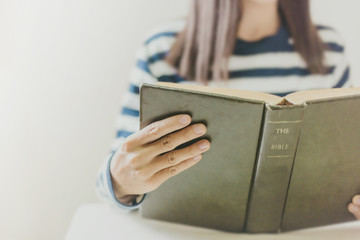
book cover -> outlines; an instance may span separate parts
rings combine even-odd
[[[140,129],[153,122],[176,114],[185,113],[191,114],[193,123],[201,122],[205,124],[208,130],[204,137],[211,141],[211,149],[203,155],[203,159],[193,167],[168,180],[156,190],[148,194],[140,209],[141,216],[150,218],[234,232],[272,232],[292,230],[354,220],[346,207],[353,195],[360,192],[360,134],[359,130],[360,116],[360,88],[304,91],[281,98],[273,95],[256,92],[168,83],[142,84],[140,95]],[[199,138],[177,147],[182,148],[200,139]]]

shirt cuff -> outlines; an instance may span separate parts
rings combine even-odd
[[[111,176],[110,167],[111,161],[115,153],[114,151],[110,156],[107,163],[106,170],[106,174],[108,189],[109,189],[112,201],[119,207],[126,210],[133,210],[138,209],[140,205],[144,200],[146,196],[146,194],[140,195],[134,200],[133,199],[132,205],[128,205],[120,202],[116,197],[114,191]]]

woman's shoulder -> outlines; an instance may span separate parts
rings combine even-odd
[[[334,28],[329,26],[321,25],[316,25],[320,37],[325,44],[326,44],[327,48],[325,52],[325,62],[330,68],[332,79],[337,82],[332,82],[331,86],[336,88],[339,87],[349,86],[354,85],[349,78],[349,66],[345,50],[345,40],[338,31]]]
[[[178,19],[180,20],[170,22],[166,24],[161,25],[151,29],[148,32],[145,36],[145,39],[143,43],[143,47],[145,47],[149,56],[156,54],[168,52],[171,48],[175,40],[178,33],[182,31],[185,25],[185,20],[181,19]]]
[[[177,19],[179,20],[168,22],[168,23],[157,26],[151,29],[146,33],[145,38],[144,44],[148,44],[162,38],[166,38],[167,37],[172,38],[170,37],[175,38],[178,33],[183,30],[183,29],[185,25],[185,19]]]
[[[339,32],[334,28],[329,26],[319,24],[317,25],[316,25],[318,33],[323,42],[328,46],[330,51],[343,52],[344,52],[345,44],[345,42],[343,38]]]
[[[176,78],[176,70],[165,61],[166,56],[171,49],[174,43],[179,32],[181,32],[185,25],[185,20],[177,20],[152,29],[145,35],[145,39],[142,45],[138,50],[136,55],[137,61],[136,67],[143,72],[150,73],[154,77],[159,80],[163,78]]]

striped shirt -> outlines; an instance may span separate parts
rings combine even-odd
[[[328,48],[325,53],[325,62],[329,69],[326,75],[318,75],[312,74],[306,69],[306,64],[298,53],[294,51],[293,40],[284,24],[279,29],[277,33],[272,36],[267,37],[255,42],[248,42],[237,38],[233,52],[229,59],[229,82],[209,80],[209,86],[221,87],[254,91],[260,91],[280,96],[284,96],[292,92],[313,89],[336,88],[353,86],[349,80],[349,67],[344,52],[344,42],[337,32],[328,27],[318,26],[319,35]],[[142,83],[154,83],[158,81],[188,84],[199,84],[192,81],[188,81],[178,75],[176,69],[166,63],[164,59],[176,39],[177,34],[184,28],[184,21],[179,21],[155,30],[149,36],[137,53],[136,65],[131,72],[127,92],[123,95],[121,110],[116,123],[116,138],[111,148],[111,152],[100,169],[96,184],[96,192],[102,200],[123,210],[132,210],[138,208],[145,197],[139,200],[131,206],[124,205],[116,200],[112,186],[110,174],[110,162],[114,153],[122,144],[126,137],[139,130],[139,88]]]

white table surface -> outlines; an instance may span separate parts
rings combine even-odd
[[[284,240],[302,240],[306,239],[327,240],[360,240],[360,221],[356,221],[348,223],[304,230],[287,233],[273,234],[237,234],[224,232],[208,229],[146,219],[141,218],[138,212],[124,213],[102,204],[87,204],[80,207],[74,215],[66,236],[66,240],[100,240],[144,239],[148,240],[189,239],[203,239],[210,240],[214,239],[229,240],[227,239],[256,240],[260,239],[271,240],[275,239]]]

